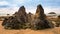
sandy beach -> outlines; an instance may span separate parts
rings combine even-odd
[[[2,24],[3,21],[0,21],[0,34],[60,34],[60,27],[56,27],[51,29],[39,30],[33,30],[29,29],[21,30],[7,30],[3,28],[1,24]]]

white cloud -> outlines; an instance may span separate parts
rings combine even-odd
[[[18,11],[19,8],[17,7],[13,7],[15,8],[0,8],[0,14],[4,14],[2,13],[7,14],[13,14],[17,11]],[[60,8],[46,8],[48,7],[44,8],[45,15],[46,14],[48,14],[50,12],[54,12],[58,14],[60,14]],[[30,12],[34,14],[35,14],[36,10],[36,8],[31,8],[33,9],[29,8],[31,9],[26,8],[26,12],[29,13]]]
[[[24,3],[28,1],[28,2],[32,0],[13,0],[16,2],[20,3]]]
[[[0,6],[6,5],[10,5],[9,4],[7,1],[0,1]]]
[[[17,10],[18,12],[18,8],[16,7],[12,8],[0,8],[0,14],[14,14]]]
[[[60,14],[60,7],[54,8],[46,8],[48,7],[44,8],[44,10],[46,14],[50,12],[54,12],[58,14]]]
[[[26,9],[27,14],[28,13],[30,12],[34,14],[35,14],[36,10],[37,9]]]
[[[16,4],[14,4],[7,1],[0,1],[0,6],[6,6],[9,8],[13,8],[19,6]],[[6,8],[7,7],[5,7],[5,8]]]

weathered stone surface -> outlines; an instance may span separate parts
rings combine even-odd
[[[25,7],[23,6],[19,8],[18,12],[17,12],[12,16],[8,18],[5,19],[2,24],[5,28],[9,28],[14,29],[23,28],[23,27],[28,20],[27,19],[27,15],[25,11]]]
[[[33,14],[29,12],[28,15],[28,22],[31,23]]]
[[[37,18],[43,20],[47,17],[46,16],[44,13],[44,10],[42,6],[40,5],[38,5],[36,11],[35,15],[36,17]]]
[[[22,23],[26,23],[28,21],[27,18],[27,14],[25,10],[25,7],[24,6],[20,7],[16,16],[19,22],[21,19]]]
[[[44,10],[41,5],[38,5],[37,8],[36,12],[35,17],[31,24],[32,26],[32,28],[36,29],[40,29],[51,28],[51,26],[49,24],[48,20],[46,20],[46,15],[44,14]]]
[[[18,11],[18,13],[17,11],[14,15],[13,13],[13,16],[6,18],[5,19],[2,24],[3,27],[4,25],[4,28],[9,29],[24,29],[28,28],[35,29],[40,29],[51,28],[51,27],[48,20],[46,19],[46,15],[44,14],[44,10],[42,6],[40,5],[37,6],[36,14],[34,15],[31,13],[27,14],[25,10],[25,7],[23,6],[20,7]]]

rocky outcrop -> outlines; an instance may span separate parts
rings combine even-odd
[[[14,16],[16,16],[18,21],[20,21],[21,19],[22,23],[26,23],[28,21],[27,18],[27,14],[25,10],[25,7],[23,6],[19,8],[18,13]]]
[[[37,8],[36,13],[34,19],[31,24],[33,29],[40,29],[51,28],[51,27],[47,19],[46,20],[46,15],[44,14],[44,10],[42,6],[40,5],[38,5]]]
[[[37,18],[41,20],[44,20],[46,17],[45,13],[44,15],[44,10],[42,6],[40,5],[38,5],[36,11],[35,15],[36,17]]]
[[[19,12],[16,12],[13,16],[6,18],[5,19],[2,24],[4,27],[8,29],[8,28],[11,29],[9,28],[14,29],[23,28],[23,27],[28,20],[27,19],[27,15],[25,11],[25,7],[23,6],[21,6],[18,11]]]
[[[28,15],[28,22],[31,23],[33,14],[29,12]]]
[[[46,19],[46,15],[44,14],[44,10],[42,6],[40,5],[38,5],[37,8],[35,15],[34,15],[31,13],[27,14],[25,10],[25,7],[23,6],[20,7],[18,11],[18,13],[17,11],[14,15],[13,13],[13,16],[6,18],[5,19],[2,24],[3,27],[4,25],[4,28],[9,29],[24,29],[28,28],[35,29],[40,29],[51,28],[51,27],[48,20]]]

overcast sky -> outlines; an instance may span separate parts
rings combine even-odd
[[[23,4],[25,7],[28,14],[28,12],[35,13],[35,11],[37,7],[38,4],[41,4],[43,7],[46,14],[50,12],[56,12],[58,15],[60,12],[60,0],[0,0],[0,14],[4,14],[3,13],[5,14],[10,13],[8,14],[12,14],[18,10],[18,8],[22,6]]]

